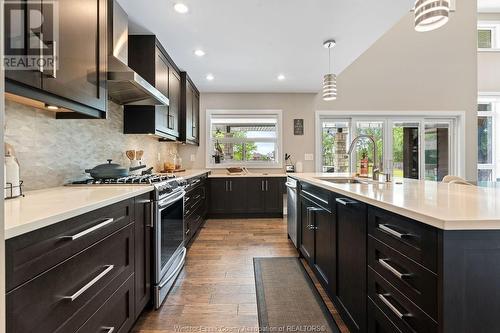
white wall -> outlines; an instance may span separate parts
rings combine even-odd
[[[478,92],[500,92],[500,51],[478,51]],[[492,21],[500,24],[500,13],[480,13],[478,16],[478,21]]]
[[[284,151],[292,154],[297,159],[303,160],[304,153],[314,152],[314,114],[316,110],[375,110],[408,111],[425,110],[430,112],[449,110],[466,112],[466,177],[471,180],[476,180],[477,146],[476,112],[477,86],[477,55],[476,26],[477,22],[476,1],[458,0],[456,12],[452,13],[449,23],[441,29],[426,33],[415,33],[413,26],[413,14],[409,13],[403,18],[350,66],[339,75],[338,83],[339,95],[338,100],[331,102],[323,102],[320,95],[308,94],[201,94],[201,110],[210,109],[282,109],[284,122]],[[204,145],[199,148],[184,147],[180,149],[186,166],[204,167]],[[305,135],[301,137],[292,135],[292,118],[305,118]],[[304,162],[304,171],[314,171],[314,162]],[[190,154],[196,155],[196,163],[189,163]],[[318,78],[318,90],[319,92],[322,78]],[[204,115],[202,114],[200,123],[204,125]]]

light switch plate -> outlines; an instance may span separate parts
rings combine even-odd
[[[304,160],[307,161],[313,161],[314,159],[314,155],[309,153],[305,153],[307,154],[304,154]]]
[[[191,162],[195,162],[196,160],[196,156],[193,154],[190,155],[190,160]]]

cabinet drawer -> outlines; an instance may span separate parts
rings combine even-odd
[[[187,242],[188,241],[194,236],[197,231],[201,226],[203,222],[203,214],[204,216],[203,209],[205,207],[199,206],[186,220],[185,238]]]
[[[370,206],[368,213],[368,230],[369,234],[385,243],[404,255],[417,262],[434,272],[437,272],[437,233],[436,229],[416,221],[382,210]]]
[[[382,311],[399,330],[403,332],[417,332],[428,333],[437,332],[437,323],[428,316],[382,277],[370,267],[368,270],[368,296]]]
[[[134,255],[134,225],[130,224],[118,231],[17,288],[7,293],[7,322],[8,332],[16,333],[25,332],[75,332],[119,286],[133,273]]]
[[[128,200],[90,212],[24,235],[10,239],[6,243],[6,278],[7,290],[11,290],[16,287],[86,248],[130,223],[133,219],[133,211],[134,207],[133,200]]]
[[[76,333],[94,333],[98,332],[107,333],[128,333],[134,322],[133,314],[134,284],[134,277],[130,276],[126,282],[122,284],[119,288],[92,316]]]
[[[404,333],[400,329],[396,327],[392,321],[385,315],[383,311],[378,308],[373,301],[369,297],[368,304],[368,333]]]
[[[205,188],[202,186],[198,186],[190,191],[186,194],[185,205],[185,216],[189,216],[201,204],[205,197]]]
[[[318,205],[328,210],[331,210],[331,207],[335,205],[332,204],[332,196],[331,192],[325,189],[303,182],[300,182],[300,194],[310,200],[314,202]]]
[[[437,321],[437,276],[433,273],[407,258],[396,251],[369,235],[368,240],[368,264],[379,274],[394,286],[403,294]]]

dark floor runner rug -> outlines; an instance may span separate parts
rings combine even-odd
[[[280,257],[276,258],[254,258],[254,265],[258,312],[259,326],[262,332],[340,332],[322,298],[298,258],[292,257]]]

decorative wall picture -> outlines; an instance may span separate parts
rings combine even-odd
[[[303,135],[304,133],[304,119],[294,119],[294,135]]]

